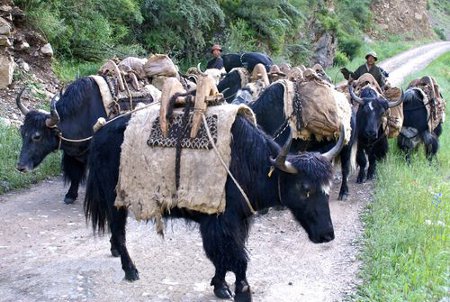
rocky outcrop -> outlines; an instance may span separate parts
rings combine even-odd
[[[406,35],[411,37],[411,39],[417,39],[427,37],[431,37],[435,35],[430,22],[427,12],[427,0],[417,0],[413,1],[407,0],[379,0],[377,1],[372,1],[371,9],[374,21],[378,26],[375,26],[371,34],[375,37],[382,37],[394,34]]]

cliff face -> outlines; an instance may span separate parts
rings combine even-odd
[[[435,35],[431,25],[427,10],[427,0],[374,0],[371,5],[374,27],[370,33],[373,37],[378,38],[394,34],[405,35],[413,39],[428,37],[432,37]]]

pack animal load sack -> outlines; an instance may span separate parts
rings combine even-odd
[[[351,107],[346,97],[343,93],[337,91],[329,84],[318,77],[312,69],[307,69],[304,73],[304,80],[293,83],[289,81],[285,81],[285,96],[284,111],[286,117],[290,117],[289,121],[293,134],[293,138],[299,138],[303,140],[310,140],[313,136],[319,141],[325,139],[329,140],[339,138],[340,126],[342,122],[346,130],[345,137],[346,144],[350,140],[351,130],[350,122],[351,116]]]
[[[404,117],[403,112],[403,105],[401,102],[400,105],[393,107],[388,109],[387,120],[386,119],[387,127],[387,134],[389,138],[396,138],[400,133],[402,126]],[[392,87],[384,91],[384,97],[391,102],[395,102],[399,100],[402,96],[402,92],[400,88]]]
[[[163,54],[154,54],[149,57],[143,68],[145,72],[148,77],[160,76],[169,77],[174,77],[178,75],[178,71],[175,65],[171,59],[167,55]]]
[[[370,84],[380,95],[384,93],[383,92],[377,81],[375,79],[372,74],[368,73],[366,73],[362,75],[353,83],[354,90],[357,95],[359,95],[361,89],[368,84]]]
[[[227,173],[214,149],[208,149],[203,143],[198,149],[193,147],[200,141],[193,141],[189,139],[189,130],[186,137],[183,137],[180,161],[178,191],[176,184],[176,149],[172,146],[177,143],[177,137],[178,130],[171,128],[167,138],[163,138],[158,121],[160,110],[158,106],[152,106],[148,108],[134,113],[125,132],[120,161],[119,178],[116,189],[117,195],[114,206],[121,207],[128,207],[138,220],[155,220],[158,233],[163,231],[162,213],[175,207],[188,209],[210,214],[222,213],[225,208],[225,185],[227,178]],[[244,105],[227,105],[209,106],[206,112],[206,118],[217,148],[224,162],[228,167],[231,160],[231,128],[237,115],[242,115],[249,119],[252,123],[256,124],[256,120],[250,108]],[[174,109],[174,120],[183,115],[183,108]],[[204,124],[196,139],[201,140],[201,132],[205,132]],[[210,142],[206,137],[206,144]]]
[[[420,88],[424,92],[425,96],[423,101],[427,110],[428,116],[429,130],[433,131],[440,123],[445,121],[445,117],[446,101],[442,96],[440,91],[439,86],[433,77],[429,76],[425,76],[421,78],[411,81],[407,88],[415,87]]]

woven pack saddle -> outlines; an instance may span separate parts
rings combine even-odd
[[[206,112],[208,106],[218,105],[224,102],[223,94],[219,93],[213,78],[205,74],[200,74],[198,78],[196,90],[186,91],[180,81],[176,78],[168,78],[163,85],[161,100],[160,115],[153,125],[151,133],[147,143],[149,146],[174,147],[181,141],[181,148],[206,149],[211,149],[212,146],[206,130],[203,124],[203,116]],[[217,116],[206,117],[209,132],[211,131],[213,139],[217,141]],[[174,108],[184,108],[182,112],[178,111],[174,112]]]
[[[144,64],[143,62],[139,62],[140,59],[131,57],[117,63],[113,60],[108,60],[100,69],[98,73],[101,76],[105,79],[109,89],[113,98],[113,102],[108,105],[109,113],[110,118],[131,110],[134,110],[136,105],[139,103],[143,103],[148,104],[154,101],[153,97],[149,91],[144,87],[149,83],[144,73],[141,72],[139,66]]]

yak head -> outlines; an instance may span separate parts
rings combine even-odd
[[[278,169],[282,170],[279,181],[279,194],[280,202],[289,208],[296,220],[300,223],[307,233],[310,240],[315,243],[319,243],[328,242],[334,239],[334,230],[330,214],[329,203],[329,196],[333,172],[331,160],[340,152],[344,144],[345,130],[342,126],[339,140],[335,146],[330,150],[323,154],[316,152],[306,152],[295,155],[287,155],[291,139],[290,137],[277,158],[273,163]]]
[[[22,147],[17,165],[17,169],[22,172],[27,172],[37,167],[48,154],[58,148],[59,140],[57,134],[57,130],[56,125],[59,121],[59,116],[56,110],[56,98],[53,98],[51,104],[51,113],[43,111],[29,110],[21,103],[20,99],[24,89],[23,89],[15,100],[19,108],[25,116],[24,122],[20,129],[22,140]]]
[[[379,133],[383,133],[381,127],[383,123],[383,118],[386,114],[388,109],[397,106],[402,102],[402,98],[394,102],[390,102],[382,96],[373,88],[369,84],[361,89],[361,96],[359,97],[354,94],[352,86],[349,84],[349,92],[352,99],[360,105],[357,112],[357,122],[358,136],[369,142],[377,140],[379,136]]]

